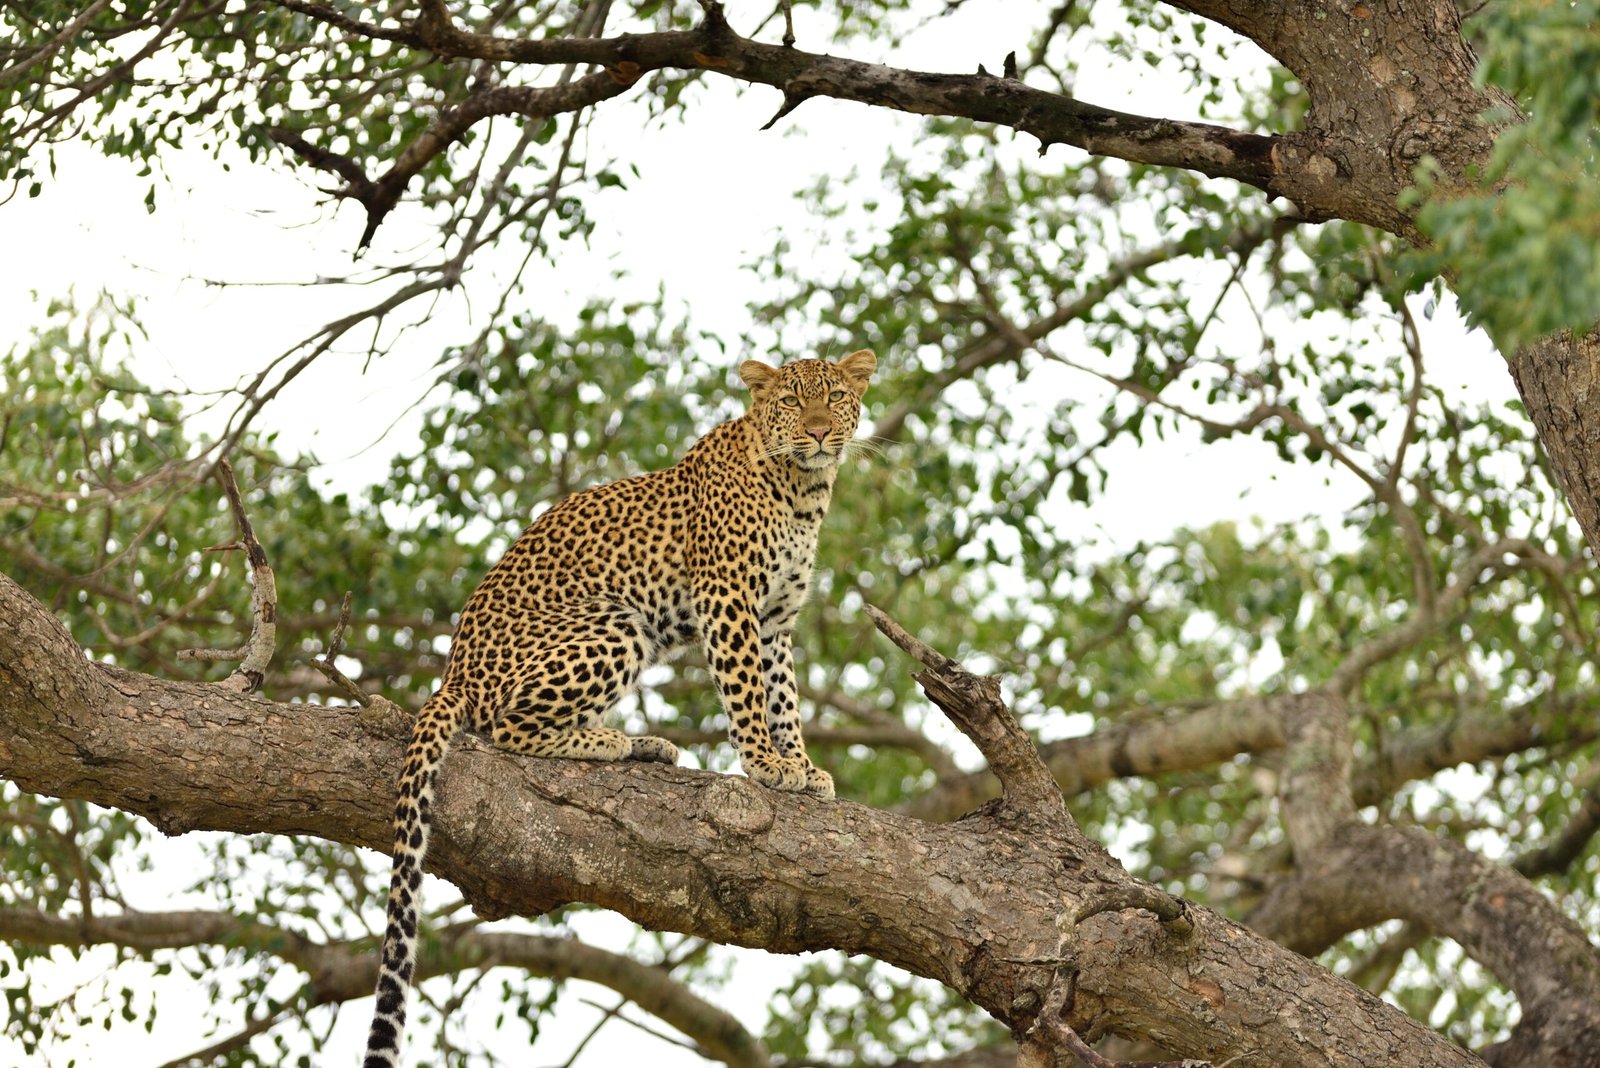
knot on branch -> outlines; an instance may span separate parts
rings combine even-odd
[[[295,131],[282,127],[273,127],[266,132],[267,137],[315,168],[327,171],[343,179],[345,184],[338,188],[324,188],[324,192],[339,199],[355,200],[365,208],[368,217],[357,249],[367,248],[378,226],[398,202],[409,175],[392,172],[375,181],[368,177],[361,165],[349,157],[312,144]]]
[[[367,702],[359,708],[358,721],[363,729],[376,736],[387,738],[409,735],[414,718],[406,709],[382,696],[374,694],[367,697]]]
[[[775,808],[766,791],[741,778],[719,777],[706,790],[703,796],[703,814],[706,820],[718,829],[737,836],[747,837],[764,833],[771,828],[775,820]]]
[[[998,677],[972,675],[960,663],[934,649],[912,635],[878,608],[868,604],[864,609],[880,631],[925,668],[914,676],[926,695],[947,715],[954,725],[976,745],[1001,783],[1006,803],[1048,823],[1060,826],[1070,825],[1060,788],[1043,762],[1032,739],[1024,732],[1004,703]]]
[[[726,17],[724,6],[719,0],[701,0],[700,5],[705,13],[699,28],[700,32],[713,39],[727,38],[734,35]]]
[[[1137,909],[1153,913],[1169,934],[1186,939],[1194,930],[1194,923],[1186,901],[1146,884],[1129,882],[1097,895],[1073,915],[1071,923],[1075,926],[1098,914],[1129,909]]]

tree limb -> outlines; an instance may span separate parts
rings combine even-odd
[[[1591,992],[1600,981],[1600,956],[1579,927],[1525,879],[1507,867],[1491,863],[1457,843],[1416,829],[1348,822],[1333,832],[1296,875],[1273,888],[1248,920],[1252,927],[1303,953],[1316,953],[1346,933],[1399,917],[1434,935],[1449,937],[1510,987],[1521,1003],[1522,1017],[1507,1051],[1496,1051],[1492,1064],[1584,1065],[1600,1062],[1600,1006]]]
[[[721,3],[705,3],[706,16],[696,29],[609,37],[509,38],[460,30],[438,12],[402,29],[354,20],[318,3],[282,3],[348,34],[381,38],[427,50],[440,57],[526,64],[591,64],[603,69],[569,85],[550,88],[508,87],[474,92],[464,103],[443,110],[431,128],[407,146],[381,179],[348,185],[343,193],[364,203],[370,216],[361,243],[364,247],[412,177],[480,119],[505,113],[544,118],[618,95],[651,71],[667,68],[703,71],[782,90],[787,111],[810,96],[826,96],[915,114],[959,116],[1010,127],[1039,139],[1042,151],[1056,142],[1141,163],[1181,167],[1275,191],[1278,177],[1272,138],[1213,125],[1128,114],[1029,87],[1019,80],[986,74],[960,75],[910,71],[743,39],[728,26]]]
[[[946,984],[1019,1033],[1030,1028],[1059,969],[1050,961],[1062,910],[1074,913],[1132,880],[1097,848],[1086,849],[1047,826],[978,814],[951,825],[931,825],[845,802],[829,803],[764,790],[740,779],[671,768],[597,766],[575,761],[519,760],[466,738],[447,760],[436,803],[436,836],[429,867],[461,888],[481,914],[538,913],[575,900],[613,909],[648,927],[784,952],[829,948],[870,955]],[[89,662],[49,613],[7,578],[0,581],[0,772],[24,789],[89,800],[145,815],[169,833],[202,827],[244,832],[305,833],[386,850],[393,776],[403,749],[405,723],[366,724],[358,710],[276,704],[205,685],[167,682]],[[1245,1065],[1383,1063],[1466,1068],[1476,1060],[1390,1006],[1368,999],[1325,970],[1207,911],[1191,907],[1192,934],[1177,939],[1153,915],[1138,909],[1099,913],[1075,928],[1077,993],[1066,1020],[1078,1032],[1156,1033],[1176,1053]]]

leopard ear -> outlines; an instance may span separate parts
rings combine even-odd
[[[741,378],[757,401],[763,400],[771,389],[775,387],[780,374],[775,368],[756,360],[748,360],[740,365],[739,372]]]
[[[847,381],[858,394],[864,394],[877,365],[876,355],[870,349],[862,349],[854,352],[840,360],[836,365],[844,375]]]

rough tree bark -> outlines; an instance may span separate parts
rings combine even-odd
[[[948,984],[1024,1038],[1048,1005],[1062,1005],[1061,1022],[1089,1038],[1110,1031],[1148,1038],[1182,1054],[1240,1066],[1472,1065],[1480,1062],[1434,1032],[1306,959],[1233,922],[1168,897],[1129,876],[1071,823],[1053,780],[998,699],[998,685],[939,660],[918,679],[986,753],[1006,789],[1003,798],[951,824],[933,824],[844,802],[826,803],[766,791],[740,779],[684,770],[515,759],[468,738],[449,758],[441,783],[430,869],[456,884],[480,912],[536,914],[572,901],[596,902],[644,925],[782,953],[832,948],[873,956]],[[43,605],[0,575],[0,774],[24,788],[141,813],[169,834],[194,829],[307,834],[385,849],[393,776],[403,748],[404,725],[363,716],[359,710],[271,703],[212,686],[161,680],[90,662]],[[1527,922],[1552,922],[1546,907]]]

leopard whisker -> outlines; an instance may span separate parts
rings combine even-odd
[[[881,457],[884,452],[883,446],[864,438],[852,438],[844,443],[843,449],[844,455],[852,457],[859,456]]]

